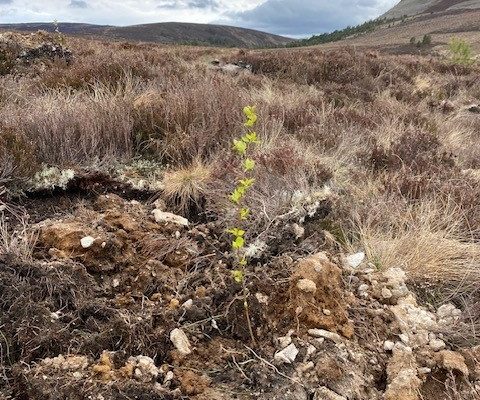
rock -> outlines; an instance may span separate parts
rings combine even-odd
[[[369,285],[365,284],[363,284],[358,287],[358,292],[360,293],[364,293],[368,291],[369,287]]]
[[[95,241],[95,239],[91,236],[85,236],[87,237],[83,237],[80,242],[81,242],[81,246],[85,249],[90,248],[93,244]]]
[[[396,345],[393,350],[393,355],[390,359],[387,366],[387,388],[384,395],[384,400],[418,400],[421,381],[417,375],[417,364],[411,348],[400,345]]]
[[[359,267],[364,260],[366,255],[365,254],[364,252],[360,252],[355,254],[349,255],[346,259],[347,263],[349,267],[354,268],[354,269]]]
[[[307,331],[309,335],[318,338],[322,338],[330,340],[336,343],[341,343],[344,341],[343,340],[340,335],[337,334],[332,332],[321,329],[311,329]]]
[[[324,386],[316,390],[315,394],[314,395],[314,400],[347,400],[346,398],[336,393]]]
[[[287,335],[283,337],[279,337],[278,339],[278,343],[281,349],[283,349],[290,345],[292,342],[292,340],[291,335],[292,335],[294,331],[292,330],[293,331],[289,331]]]
[[[159,369],[155,365],[154,361],[150,357],[144,356],[138,356],[136,357],[130,357],[128,361],[133,367],[133,375],[136,380],[146,383],[148,383],[156,380],[159,374]]]
[[[464,356],[462,354],[452,351],[448,350],[444,350],[439,353],[441,364],[445,369],[459,372],[465,376],[468,376],[469,372],[468,368],[466,364]]]
[[[294,362],[299,352],[299,351],[293,343],[289,345],[289,346],[282,350],[276,353],[274,357],[275,361],[279,362],[280,363],[285,363],[290,364]]]
[[[467,109],[469,112],[477,114],[480,114],[480,105],[474,104],[471,105],[467,107]]]
[[[172,330],[170,334],[170,339],[179,353],[182,355],[188,355],[192,352],[190,343],[188,338],[184,332],[180,329],[176,328],[177,329]]]
[[[296,239],[300,239],[300,238],[304,237],[305,233],[305,228],[296,223],[292,225],[292,229]]]
[[[166,212],[156,209],[151,212],[153,213],[156,223],[170,223],[175,224],[181,226],[188,227],[189,225],[189,221],[185,218],[172,213]]]
[[[315,282],[311,281],[313,280],[305,279],[300,279],[297,283],[297,288],[302,291],[306,293],[315,293],[317,289]]]
[[[445,349],[446,345],[444,341],[439,339],[432,339],[434,340],[430,340],[429,345],[432,350],[436,352]]]
[[[387,288],[383,288],[381,292],[383,298],[385,299],[389,299],[393,297],[392,291]]]
[[[448,303],[443,305],[438,308],[437,312],[438,322],[440,325],[447,326],[453,325],[455,323],[460,319],[462,312],[458,309],[452,304]]]
[[[388,341],[388,340],[384,342],[384,346],[383,347],[385,351],[392,351],[394,349],[395,345],[395,343],[391,341]]]
[[[319,253],[299,260],[296,264],[290,279],[289,297],[286,305],[281,307],[285,307],[289,318],[296,318],[301,327],[306,330],[314,328],[319,328],[339,333],[346,337],[353,337],[353,326],[348,317],[347,301],[341,268],[329,261],[325,253]],[[330,315],[323,313],[324,309],[330,311]]]

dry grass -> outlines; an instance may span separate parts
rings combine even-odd
[[[210,163],[209,165],[197,159],[193,163],[185,167],[166,172],[163,180],[164,186],[163,193],[166,199],[180,212],[187,216],[193,210],[197,210],[202,208],[204,200],[212,175],[212,167]]]
[[[44,164],[73,168],[116,168],[117,163],[149,158],[166,168],[163,197],[179,212],[186,214],[205,213],[209,219],[226,223],[225,196],[234,184],[235,164],[230,155],[231,140],[242,132],[242,106],[255,103],[260,115],[258,131],[263,143],[257,148],[258,174],[250,205],[253,211],[252,232],[267,239],[279,233],[278,226],[300,216],[298,196],[310,199],[327,184],[336,199],[329,218],[336,227],[342,227],[354,248],[365,247],[372,261],[385,268],[400,265],[407,269],[412,281],[447,282],[451,288],[458,287],[458,296],[474,292],[479,283],[480,209],[478,132],[480,117],[464,107],[479,99],[478,67],[457,67],[440,58],[425,58],[418,56],[390,56],[348,48],[325,51],[319,48],[288,50],[240,52],[236,50],[138,45],[68,39],[76,58],[71,66],[58,61],[24,75],[0,77],[0,184],[15,186],[28,179]],[[254,74],[230,75],[211,70],[208,63],[216,58],[235,61],[242,60],[252,64]],[[445,99],[453,103],[453,110],[446,110],[441,104]],[[322,226],[321,215],[311,218]]]

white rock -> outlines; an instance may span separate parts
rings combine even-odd
[[[323,309],[323,314],[327,316],[330,316],[331,315],[331,311],[328,309]]]
[[[389,299],[393,297],[392,291],[387,288],[383,288],[381,292],[383,298],[385,299]]]
[[[171,223],[182,226],[188,227],[189,223],[187,219],[172,213],[162,211],[158,209],[156,209],[151,212],[154,216],[157,223]]]
[[[350,255],[346,258],[347,264],[352,268],[356,268],[364,261],[365,257],[366,256],[364,252],[360,252],[355,254]]]
[[[430,340],[429,345],[432,350],[436,352],[437,352],[446,348],[446,345],[444,341],[439,339],[432,339],[434,340]]]
[[[315,282],[311,281],[313,280],[305,279],[300,279],[297,283],[297,288],[302,291],[306,293],[315,293],[317,289]]]
[[[400,334],[399,337],[402,342],[406,345],[408,345],[410,340],[408,335],[406,334]]]
[[[186,301],[182,304],[182,308],[187,309],[187,310],[191,308],[193,305],[193,301],[194,300],[190,299]]]
[[[369,285],[365,284],[363,284],[358,287],[358,291],[359,293],[366,292],[368,291],[369,287]]]
[[[154,362],[150,357],[144,356],[138,356],[136,357],[130,357],[128,362],[134,366],[134,375],[135,379],[145,383],[152,382],[150,381],[155,381],[159,373],[159,371]]]
[[[394,349],[395,345],[395,343],[391,341],[388,341],[388,340],[384,342],[384,346],[383,347],[385,351],[392,351]]]
[[[180,329],[176,328],[176,329],[172,330],[170,334],[170,339],[180,354],[185,355],[191,354],[192,350],[191,351],[191,346],[188,338],[184,332]]]
[[[337,334],[332,332],[321,329],[311,329],[307,331],[309,335],[318,338],[322,338],[330,340],[335,342],[336,343],[342,343],[343,341],[340,335]]]
[[[294,362],[299,352],[299,351],[293,343],[289,345],[289,346],[275,354],[274,358],[277,362],[290,364]]]
[[[81,242],[81,246],[85,249],[90,248],[93,244],[95,242],[95,238],[94,238],[90,236],[85,236],[87,237],[82,238],[80,242]]]
[[[418,373],[421,375],[427,375],[431,373],[432,372],[431,368],[425,367],[421,367],[423,368],[418,368]]]

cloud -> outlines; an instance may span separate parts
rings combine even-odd
[[[129,25],[171,21],[205,23],[219,23],[250,28],[291,36],[307,36],[356,24],[377,16],[389,9],[398,0],[220,0],[53,0],[0,0],[0,21],[6,23],[35,22],[48,22],[53,21],[93,23],[104,25]]]
[[[187,1],[183,0],[164,0],[159,3],[158,8],[171,9],[204,9],[209,8],[215,10],[220,9],[220,3],[216,0],[191,0]]]
[[[87,2],[82,0],[71,0],[69,6],[73,8],[87,8],[88,6]]]
[[[228,15],[229,20],[236,25],[263,30],[274,33],[293,36],[305,36],[330,31],[351,25],[355,25],[370,19],[377,17],[394,5],[398,0],[339,0],[335,1],[301,0],[294,1],[288,0],[267,0],[252,10],[234,13]]]

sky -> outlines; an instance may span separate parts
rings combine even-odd
[[[206,23],[214,23],[245,27],[293,37],[305,37],[357,24],[381,15],[399,1],[397,0],[0,0],[0,23],[47,22],[55,20],[67,22],[79,22],[114,25],[128,25],[168,21]]]

